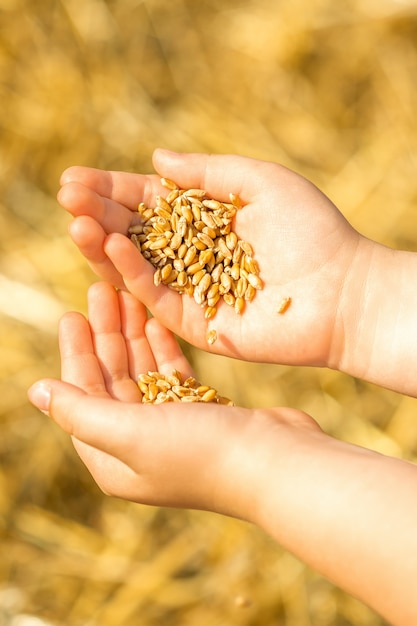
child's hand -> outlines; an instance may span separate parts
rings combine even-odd
[[[78,313],[67,313],[60,322],[60,347],[63,382],[52,380],[42,381],[30,390],[30,398],[38,407],[49,412],[59,425],[71,435],[78,453],[99,485],[106,493],[143,503],[208,509],[246,518],[257,516],[253,494],[255,490],[248,487],[259,473],[255,469],[264,453],[262,439],[269,440],[269,428],[277,428],[294,414],[294,426],[320,431],[315,422],[300,412],[282,409],[280,418],[278,410],[264,411],[263,417],[255,411],[215,404],[197,404],[171,403],[156,405],[142,404],[140,391],[136,382],[139,374],[152,370],[169,376],[175,368],[187,377],[193,374],[172,333],[154,319],[148,319],[143,305],[127,292],[117,291],[107,283],[97,283],[90,288],[88,299],[88,321]],[[46,406],[40,396],[47,389],[53,396],[50,405]]]
[[[416,570],[417,472],[415,466],[327,437],[310,417],[300,411],[282,408],[251,410],[217,404],[191,403],[142,404],[136,381],[137,375],[151,369],[168,374],[175,368],[191,375],[190,368],[170,333],[154,319],[147,320],[144,307],[129,293],[115,291],[109,284],[95,284],[89,292],[89,321],[77,314],[67,314],[62,321],[60,331],[63,382],[48,379],[37,383],[28,391],[32,402],[47,413],[71,435],[80,456],[101,488],[108,494],[147,504],[207,509],[249,520],[259,525],[291,552],[343,588],[374,608],[394,624],[415,624],[417,617],[415,586]]]
[[[72,238],[98,275],[119,287],[125,287],[146,305],[163,324],[195,346],[248,360],[337,366],[343,341],[338,318],[339,299],[356,253],[360,238],[335,207],[316,187],[300,176],[278,165],[235,156],[179,155],[160,150],[154,154],[154,164],[160,175],[172,179],[183,188],[204,188],[213,198],[228,201],[230,192],[239,195],[245,206],[236,215],[234,229],[240,238],[249,242],[253,247],[265,286],[247,306],[243,315],[239,316],[223,302],[219,305],[216,317],[209,322],[209,327],[217,330],[218,340],[210,349],[206,341],[207,322],[201,309],[191,297],[181,296],[164,285],[155,287],[152,279],[154,270],[126,236],[128,229],[138,218],[136,211],[139,201],[153,206],[157,194],[167,195],[157,176],[147,176],[74,167],[63,173],[59,201],[75,218],[70,228]],[[278,311],[282,298],[292,298],[291,307],[281,316]]]

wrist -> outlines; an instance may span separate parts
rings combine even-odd
[[[350,267],[346,275],[340,296],[331,356],[328,366],[370,382],[404,393],[415,395],[417,391],[414,372],[417,367],[417,343],[415,331],[415,313],[417,305],[417,290],[413,288],[417,267],[417,254],[391,249],[365,238],[361,237]]]

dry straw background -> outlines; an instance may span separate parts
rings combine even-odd
[[[76,456],[67,437],[26,402],[26,389],[38,376],[59,374],[55,326],[63,310],[85,310],[85,291],[94,278],[67,235],[68,218],[55,202],[60,172],[71,163],[134,171],[151,171],[151,153],[157,145],[185,151],[232,152],[282,162],[310,178],[328,194],[359,231],[388,245],[417,250],[417,181],[417,2],[413,0],[294,0],[290,2],[261,0],[42,0],[0,0],[0,222],[1,426],[0,449],[0,626],[378,626],[383,623],[375,614],[304,566],[258,530],[246,524],[206,513],[159,509],[112,500],[102,495]],[[334,372],[248,364],[225,360],[187,349],[199,376],[245,406],[290,404],[308,411],[333,435],[389,454],[417,459],[417,402]]]

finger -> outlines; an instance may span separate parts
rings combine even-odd
[[[241,334],[242,316],[237,316],[233,308],[221,302],[216,315],[215,323],[218,330],[218,339],[214,345],[209,345],[206,338],[209,324],[200,305],[195,302],[194,298],[187,295],[181,295],[164,285],[155,286],[153,280],[154,269],[150,263],[144,259],[136,247],[129,239],[118,234],[114,234],[107,237],[104,246],[104,250],[122,277],[127,290],[143,303],[152,314],[156,318],[167,328],[193,345],[208,351],[227,354],[242,358],[242,354],[234,341],[233,334],[239,337]],[[254,311],[251,312],[252,323],[255,327],[259,321]],[[245,323],[251,317],[245,312]],[[220,328],[228,331],[219,332]]]
[[[252,199],[247,196],[248,181],[251,181],[252,190],[255,194],[260,183],[256,183],[258,170],[272,167],[274,165],[244,157],[232,155],[214,155],[195,153],[176,153],[161,149],[156,149],[153,155],[153,161],[155,168],[160,175],[174,180],[181,188],[199,188],[204,189],[213,197],[222,201],[229,201],[229,194],[232,192],[240,196],[245,203]]]
[[[134,381],[138,380],[139,375],[147,372],[150,370],[155,371],[157,367],[156,361],[145,331],[147,320],[147,312],[143,304],[136,298],[126,291],[120,291],[118,294],[121,322],[121,327],[125,342],[128,359],[130,376]]]
[[[207,321],[202,313],[201,307],[190,297],[184,297],[163,285],[155,286],[153,280],[154,269],[151,264],[144,259],[133,243],[129,239],[115,233],[107,238],[104,245],[105,252],[123,278],[126,287],[130,293],[143,302],[146,307],[169,329],[181,335],[181,328],[186,328],[188,332],[198,337],[205,337],[207,326]]]
[[[100,224],[94,219],[88,216],[81,216],[74,219],[69,226],[69,232],[73,241],[87,261],[94,273],[102,279],[107,281],[119,288],[125,288],[124,282],[122,277],[104,251],[104,244],[106,237],[106,233]]]
[[[139,403],[123,403],[112,398],[105,398],[89,395],[81,389],[71,384],[53,379],[43,379],[35,383],[28,391],[29,399],[38,409],[51,416],[58,425],[73,438],[82,443],[117,458],[131,466],[142,465],[159,473],[159,461],[166,457],[174,457],[178,460],[194,453],[196,447],[191,445],[195,436],[202,445],[206,438],[206,420],[208,416],[222,415],[225,408],[219,405],[200,403],[197,411],[191,404],[177,403],[169,403],[157,405],[146,405]]]
[[[138,402],[141,397],[137,384],[131,379],[129,368],[129,360],[124,337],[122,331],[118,296],[116,290],[108,283],[94,283],[90,288],[88,294],[88,301],[89,321],[91,329],[95,353],[100,364],[106,388],[111,396],[123,402]],[[142,326],[146,319],[146,313],[142,306]]]
[[[184,377],[193,376],[193,371],[191,366],[182,351],[172,332],[165,328],[157,319],[153,318],[148,320],[145,329],[147,338],[152,349],[156,363],[156,370],[166,375],[171,375],[174,369],[178,370]]]
[[[133,404],[122,403],[109,397],[98,397],[87,393],[73,384],[51,379],[45,379],[35,383],[28,391],[29,400],[39,409],[52,417],[60,427],[72,437],[86,445],[121,459],[125,459],[130,450],[129,444],[132,440],[133,429],[140,435],[140,422],[137,418],[137,410],[146,406],[137,403]]]
[[[95,395],[107,395],[105,383],[100,365],[95,354],[89,323],[81,314],[75,312],[71,312],[64,315],[61,319],[59,325],[59,346],[61,358],[61,375],[63,381],[76,385],[88,393]]]
[[[155,201],[155,196],[164,192],[166,193],[166,189],[160,184],[160,177],[153,175],[144,175],[133,173],[99,170],[99,169],[76,166],[72,166],[63,172],[61,179],[61,185],[65,186],[69,183],[78,183],[88,188],[100,196],[111,199],[117,203],[121,204],[133,211],[137,209],[139,202],[150,204]]]
[[[126,234],[132,222],[132,210],[113,200],[100,195],[91,189],[77,182],[69,182],[60,189],[57,197],[60,205],[75,217],[83,215],[87,215],[95,219],[107,233],[114,232],[118,232]],[[137,210],[137,204],[133,209]]]

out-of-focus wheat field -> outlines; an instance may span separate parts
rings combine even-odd
[[[417,2],[413,0],[294,0],[290,2],[198,0],[0,0],[0,318],[1,330],[0,387],[1,425],[0,448],[0,626],[380,626],[384,622],[371,611],[308,568],[251,525],[207,513],[146,507],[108,498],[100,492],[75,453],[68,437],[27,403],[26,390],[37,377],[59,374],[56,330],[59,317],[67,309],[85,310],[86,289],[95,279],[66,233],[69,218],[55,201],[61,172],[71,164],[144,172],[151,171],[151,153],[159,145],[179,151],[232,152],[283,163],[314,181],[362,233],[389,246],[417,251]],[[393,455],[415,460],[417,451],[417,402],[332,371],[249,364],[207,355],[185,346],[199,376],[244,407],[287,405],[307,410],[331,435]]]

